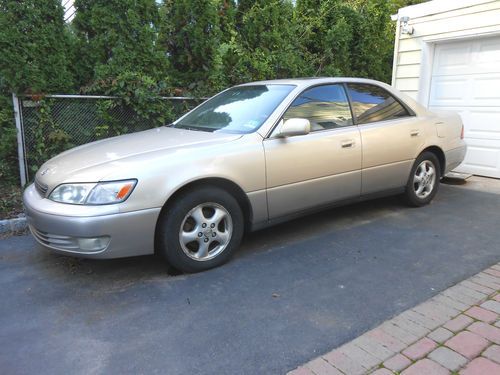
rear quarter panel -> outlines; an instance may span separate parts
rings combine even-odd
[[[462,146],[464,142],[461,138],[462,127],[463,123],[461,118],[459,114],[453,112],[443,111],[433,111],[435,118],[435,123],[437,136],[443,144],[443,148],[447,151]]]

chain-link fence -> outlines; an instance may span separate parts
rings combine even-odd
[[[18,145],[21,179],[23,185],[32,180],[37,170],[43,162],[63,151],[73,147],[97,140],[117,135],[139,131],[168,124],[189,110],[201,103],[204,99],[180,97],[164,97],[139,105],[133,105],[121,99],[103,96],[65,95],[49,95],[42,98],[24,97],[18,97],[14,95],[13,100],[16,113],[16,125],[18,129]]]

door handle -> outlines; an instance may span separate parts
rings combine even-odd
[[[414,129],[413,131],[412,129],[410,133],[411,137],[415,137],[419,135],[419,131],[418,129]]]
[[[353,147],[355,143],[354,140],[345,140],[341,142],[341,147],[344,148],[349,148]]]

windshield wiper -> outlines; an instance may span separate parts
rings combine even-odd
[[[213,128],[194,126],[184,125],[176,125],[173,127],[177,128],[195,131],[212,132],[216,130],[218,130]]]

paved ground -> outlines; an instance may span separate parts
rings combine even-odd
[[[498,224],[500,217],[500,199],[498,181],[484,181],[486,188],[478,183],[468,183],[466,187],[444,185],[432,205],[419,209],[407,208],[394,198],[368,202],[315,215],[254,234],[245,241],[244,248],[232,262],[216,270],[195,275],[169,276],[161,262],[152,257],[109,261],[81,261],[40,251],[29,236],[0,240],[0,367],[3,373],[89,374],[94,373],[240,374],[282,374],[315,357],[347,342],[391,317],[424,301],[450,286],[500,261]]]
[[[360,375],[364,374],[379,375],[449,375],[453,374],[468,375],[500,375],[500,262],[469,279],[449,288],[425,302],[408,310],[348,343],[313,360],[288,373],[288,375]]]

